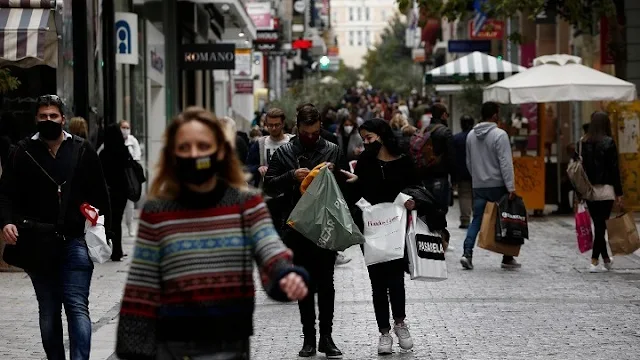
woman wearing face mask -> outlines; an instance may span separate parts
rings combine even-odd
[[[111,231],[113,235],[113,249],[111,257],[111,261],[120,261],[127,255],[123,253],[122,244],[122,220],[127,201],[127,183],[125,169],[130,156],[120,129],[119,125],[113,124],[106,127],[103,148],[99,155],[105,176],[105,180],[109,190],[111,209],[111,229],[106,229]]]
[[[291,252],[282,244],[273,226],[267,209],[260,195],[246,189],[240,162],[224,133],[223,126],[211,113],[201,108],[188,108],[174,119],[167,129],[157,175],[151,187],[148,201],[142,211],[135,253],[125,288],[118,329],[116,352],[120,359],[149,359],[162,360],[189,358],[249,359],[249,339],[253,331],[252,319],[254,304],[253,260],[261,267],[263,285],[270,296],[279,301],[297,300],[306,297],[306,271],[291,264]]]
[[[339,145],[347,161],[356,160],[363,150],[363,142],[358,131],[356,123],[352,120],[352,116],[347,109],[341,109],[338,113],[337,117],[339,122],[339,126],[336,133]]]
[[[392,203],[403,190],[416,184],[416,176],[413,162],[409,156],[403,154],[398,145],[397,139],[388,123],[382,119],[377,118],[365,122],[359,129],[360,134],[364,140],[365,151],[361,155],[355,170],[357,179],[352,188],[351,200],[352,204],[363,198],[373,205],[384,203]],[[391,311],[394,322],[393,329],[403,350],[409,350],[414,346],[407,326],[405,322],[405,298],[404,275],[406,264],[404,259],[400,259],[383,263],[367,266],[372,287],[373,303],[376,318],[380,334],[378,345],[378,353],[383,355],[392,353],[393,338],[390,334],[391,326],[389,322],[389,303],[391,303]],[[363,229],[362,216],[357,209],[354,218],[361,230]],[[414,200],[410,200],[404,205],[411,211],[415,206]]]
[[[121,120],[119,124],[120,125],[120,129],[125,140],[125,144],[133,160],[140,162],[142,153],[141,152],[141,148],[138,140],[131,133],[131,126],[129,122],[125,120]],[[133,225],[134,209],[134,203],[128,199],[125,209],[124,216],[129,235],[131,237],[135,236]]]

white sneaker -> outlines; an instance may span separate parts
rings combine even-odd
[[[612,256],[609,260],[609,262],[604,262],[603,260],[603,265],[605,270],[607,271],[611,271],[612,269],[613,262],[613,258]]]
[[[400,348],[404,350],[411,350],[413,347],[413,342],[407,324],[403,322],[402,324],[396,324],[394,327],[394,331],[398,339]]]
[[[389,333],[385,333],[387,334],[381,334],[379,339],[378,348],[378,354],[381,355],[387,355],[392,354],[393,338]]]
[[[591,273],[595,273],[600,272],[600,269],[598,265],[593,263],[591,264],[590,265],[589,272]]]

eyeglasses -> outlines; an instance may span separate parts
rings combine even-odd
[[[270,128],[275,129],[280,127],[284,124],[265,124],[266,129],[267,128]]]

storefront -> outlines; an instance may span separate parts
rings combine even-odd
[[[35,129],[34,106],[38,96],[45,94],[61,94],[66,93],[64,78],[68,75],[69,69],[65,62],[67,53],[74,49],[65,47],[70,44],[64,40],[71,36],[68,26],[62,27],[63,17],[70,17],[70,10],[64,9],[54,1],[48,2],[40,2],[37,7],[16,7],[14,2],[0,0],[0,67],[4,88],[0,90],[1,113],[3,126],[1,136],[9,136],[14,142],[32,133]],[[73,105],[73,96],[64,99],[68,105]],[[23,1],[17,5],[25,5]]]

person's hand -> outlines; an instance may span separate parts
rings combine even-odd
[[[3,229],[3,237],[6,243],[10,245],[15,245],[17,242],[18,232],[17,227],[13,224],[7,224]]]
[[[266,175],[268,168],[268,166],[260,166],[258,169],[259,172],[262,177],[264,177]]]
[[[300,300],[304,299],[307,295],[308,289],[302,277],[295,273],[290,273],[284,277],[280,281],[280,286],[281,290],[285,293],[290,300]]]
[[[354,183],[358,180],[358,176],[350,172],[344,170],[340,170],[346,177],[347,178],[346,182],[349,183]]]
[[[301,168],[296,170],[295,169],[294,175],[295,179],[300,182],[301,182],[310,174],[310,170],[307,168]]]
[[[616,196],[616,204],[619,210],[620,208],[620,210],[624,209],[624,201],[622,196],[618,196],[617,198]]]
[[[360,146],[356,148],[355,147],[354,154],[357,156],[361,155],[364,151],[364,147],[362,146]]]
[[[410,199],[406,201],[404,205],[407,210],[412,211],[415,209],[415,205],[416,205],[414,200],[412,199]]]
[[[515,199],[517,195],[515,191],[513,191],[509,193],[509,200],[513,200]]]
[[[332,163],[328,162],[322,167],[324,168],[328,168],[328,170],[333,172],[335,167],[336,166]]]

